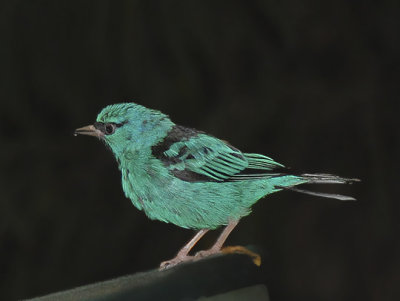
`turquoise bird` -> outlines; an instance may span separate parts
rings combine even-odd
[[[283,165],[264,155],[253,153],[244,153],[227,142],[197,130],[177,125],[171,121],[167,115],[134,103],[120,103],[105,107],[98,115],[95,124],[75,129],[75,134],[95,136],[103,141],[113,152],[122,175],[122,187],[125,194],[139,210],[143,210],[149,218],[171,223],[181,227],[198,230],[194,237],[181,249],[173,259],[161,263],[160,268],[168,268],[185,261],[193,260],[221,252],[223,244],[240,219],[251,212],[251,206],[267,195],[285,189],[347,201],[355,198],[341,195],[311,192],[294,187],[295,185],[317,183],[350,183],[357,180],[344,178],[328,174],[306,174],[292,175]],[[221,226],[226,226],[212,247],[193,256],[189,255],[190,250],[207,232]]]

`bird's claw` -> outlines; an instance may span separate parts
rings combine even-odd
[[[242,246],[228,246],[221,249],[211,248],[207,250],[203,250],[198,252],[193,256],[186,255],[182,255],[178,254],[175,258],[165,261],[160,264],[159,270],[165,270],[175,266],[182,263],[190,261],[195,261],[200,260],[206,257],[218,254],[243,254],[247,255],[252,258],[253,263],[258,266],[262,265],[261,264],[261,258],[259,254],[253,252],[246,248]]]
[[[197,252],[194,256],[184,255],[178,255],[174,258],[166,261],[163,261],[160,265],[159,270],[165,270],[173,267],[179,264],[190,261],[196,261],[209,256],[212,255],[220,253],[222,251],[215,249],[212,248],[210,249]]]
[[[208,256],[214,255],[217,254],[244,254],[250,257],[255,265],[260,266],[261,264],[261,256],[258,254],[242,246],[228,246],[221,249],[214,249],[212,248],[210,249],[197,252],[194,257],[194,260],[199,260]]]
[[[200,251],[195,254],[195,260],[197,260],[213,255],[221,253],[221,251],[220,249],[216,249],[210,248],[212,249],[204,250]]]
[[[166,261],[161,262],[159,269],[160,270],[165,270],[173,267],[181,263],[194,260],[194,256],[184,255],[186,256],[179,256],[179,255],[174,258]]]

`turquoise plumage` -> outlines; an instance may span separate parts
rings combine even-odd
[[[164,114],[158,111],[149,109],[134,103],[121,103],[105,107],[98,115],[94,125],[77,129],[75,133],[99,137],[110,147],[118,163],[122,176],[122,186],[125,194],[139,210],[143,210],[149,218],[171,223],[181,227],[200,230],[195,237],[172,260],[162,263],[163,268],[172,266],[183,261],[196,259],[219,252],[225,239],[241,218],[251,213],[251,206],[265,196],[283,189],[289,189],[344,200],[353,200],[353,198],[339,195],[309,192],[293,187],[300,184],[309,183],[348,183],[356,180],[343,178],[326,174],[311,174],[291,175],[283,165],[264,155],[242,152],[227,142],[197,130],[176,125]],[[191,248],[209,229],[214,229],[222,225],[227,225],[217,242],[211,249],[192,256],[188,255]]]

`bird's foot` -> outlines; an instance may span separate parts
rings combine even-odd
[[[242,246],[228,246],[221,249],[214,248],[210,248],[210,249],[197,252],[194,257],[194,260],[199,260],[206,257],[217,254],[244,254],[249,256],[252,260],[255,265],[260,266],[261,264],[261,256],[258,254]]]
[[[258,254],[242,246],[226,246],[228,247],[224,247],[221,251],[221,253],[226,254],[230,254],[234,253],[239,254],[243,254],[247,255],[252,258],[253,263],[258,266],[262,265],[261,264],[261,256]]]
[[[204,250],[200,251],[195,254],[194,259],[197,260],[213,255],[221,253],[221,249],[219,248],[211,248],[207,250]]]
[[[181,263],[190,261],[194,260],[194,256],[184,255],[180,255],[178,254],[175,258],[165,261],[163,261],[160,265],[159,270],[165,270],[175,266]]]

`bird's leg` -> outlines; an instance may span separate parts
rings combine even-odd
[[[231,232],[235,228],[239,221],[238,220],[236,221],[230,221],[226,227],[224,229],[214,244],[210,249],[202,251],[197,252],[195,256],[196,259],[198,259],[206,257],[215,254],[220,253],[223,245],[226,240]]]
[[[197,232],[193,238],[185,245],[182,248],[173,259],[165,261],[160,264],[160,270],[166,269],[176,265],[182,262],[193,260],[194,258],[193,256],[189,256],[188,254],[195,245],[208,231],[208,229],[201,229],[201,230]]]

